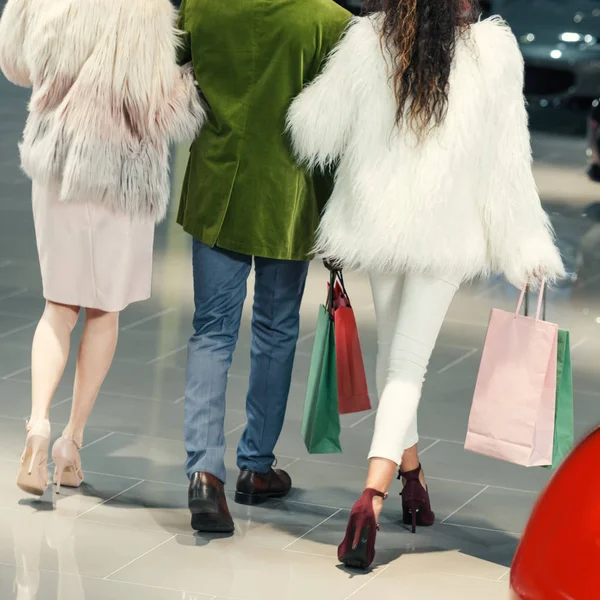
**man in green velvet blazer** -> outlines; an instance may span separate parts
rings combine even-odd
[[[286,495],[292,484],[286,472],[273,469],[274,449],[283,425],[299,328],[299,314],[314,235],[325,199],[320,183],[295,162],[285,130],[286,116],[291,100],[319,73],[329,52],[339,41],[350,20],[350,14],[332,0],[182,0],[179,25],[185,35],[181,63],[191,63],[210,115],[207,124],[191,147],[177,222],[193,237],[193,265],[195,296],[194,334],[190,340],[187,371],[185,417],[186,470],[190,481],[189,504],[196,531],[232,531],[234,525],[223,493],[226,473],[224,424],[227,377],[238,336],[249,274],[254,263],[255,280],[249,389],[246,400],[247,425],[237,450],[237,465],[240,470],[236,492],[237,502],[253,504]]]

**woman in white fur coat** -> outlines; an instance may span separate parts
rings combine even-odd
[[[34,336],[32,355],[32,411],[27,426],[27,440],[17,481],[22,490],[41,496],[47,485],[47,460],[50,438],[49,409],[69,354],[70,336],[81,309],[86,308],[86,321],[78,356],[70,422],[53,448],[57,485],[79,486],[83,478],[79,454],[85,424],[113,358],[117,340],[119,312],[130,303],[150,297],[154,224],[165,216],[170,190],[168,169],[169,143],[194,138],[205,116],[190,69],[177,67],[178,34],[174,26],[176,14],[169,0],[8,0],[0,22],[0,66],[9,81],[32,88],[29,115],[20,147],[22,167],[33,181],[33,212],[46,308]]]
[[[541,206],[531,168],[531,152],[523,90],[523,62],[517,42],[506,24],[498,18],[477,22],[476,9],[462,0],[372,0],[373,15],[356,19],[330,58],[321,76],[294,101],[289,114],[289,125],[297,155],[312,167],[338,166],[335,189],[322,217],[316,248],[329,262],[345,268],[366,270],[371,278],[378,329],[378,384],[380,399],[365,491],[351,514],[347,535],[339,550],[340,560],[350,566],[367,567],[373,560],[377,519],[398,465],[404,480],[403,505],[405,524],[433,525],[434,517],[417,452],[418,438],[416,416],[426,369],[450,303],[461,283],[481,275],[500,273],[517,286],[542,276],[552,281],[565,274],[549,222]]]

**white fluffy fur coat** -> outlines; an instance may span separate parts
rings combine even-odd
[[[289,113],[289,126],[297,155],[312,167],[321,167],[339,162],[335,190],[325,210],[317,238],[317,252],[350,268],[389,272],[417,272],[464,280],[493,272],[503,273],[515,285],[520,285],[538,271],[553,279],[563,276],[564,270],[548,219],[541,206],[531,168],[531,149],[523,90],[523,62],[516,40],[505,23],[496,17],[473,25],[469,37],[459,37],[451,78],[447,119],[419,145],[414,134],[394,127],[396,106],[390,80],[389,58],[384,57],[380,43],[380,16],[356,18],[321,74],[294,102]]]
[[[162,219],[165,215],[170,191],[168,165],[170,143],[194,138],[204,119],[204,112],[190,68],[179,68],[176,62],[179,34],[174,26],[176,13],[169,0],[8,0],[0,24],[0,66],[8,79],[19,85],[33,88],[28,119],[21,146],[22,168],[38,183],[59,183],[61,201],[95,201],[135,217]]]

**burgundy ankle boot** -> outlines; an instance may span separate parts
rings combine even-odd
[[[416,469],[411,471],[405,472],[400,471],[398,479],[404,479],[405,483],[402,492],[403,519],[404,525],[412,525],[412,533],[416,533],[416,526],[432,526],[435,522],[435,515],[431,508],[428,490],[424,488],[419,479],[422,469],[421,465]]]

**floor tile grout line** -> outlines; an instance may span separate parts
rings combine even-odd
[[[0,296],[0,301],[2,301],[16,297],[27,292],[29,288],[21,288],[6,294],[2,296]]]
[[[73,397],[72,395],[62,400],[55,403],[52,403],[51,407],[51,411],[55,408],[59,406],[63,405],[71,401],[72,401]]]
[[[137,588],[146,588],[150,589],[174,592],[180,592],[193,594],[194,592],[180,588],[172,588],[152,585],[145,583],[122,582],[130,586]],[[40,567],[34,570],[40,573],[49,573],[59,575],[69,573],[63,573],[57,570],[54,570]],[[104,578],[92,575],[79,575],[77,576],[85,580],[98,581],[103,581]],[[15,565],[0,561],[0,565],[14,568]],[[201,594],[201,596],[207,596],[207,594]],[[214,598],[218,598],[220,596],[215,596]],[[213,597],[208,599],[213,600]]]
[[[105,580],[111,580],[112,577],[121,571],[130,566],[139,560],[143,558],[174,539],[178,536],[175,534],[136,558],[119,568],[103,578]]]
[[[170,313],[175,312],[175,308],[168,308],[133,322],[120,328],[121,331],[127,331],[133,329],[138,326],[157,319]]]
[[[296,554],[315,557],[320,558],[326,558],[331,560],[332,556],[329,554],[322,554],[320,553],[303,551],[299,550],[290,549],[285,552],[292,554]],[[384,563],[377,562],[375,559],[372,565],[374,567],[385,566]]]
[[[522,536],[522,533],[509,531],[504,529],[499,529],[489,528],[470,525],[454,523],[446,523],[442,522],[441,524],[445,526],[482,531],[496,533],[504,534],[512,536],[519,538]]]
[[[497,490],[508,491],[533,495],[538,496],[542,491],[536,491],[514,488],[491,484],[487,484],[475,482],[467,482],[458,480],[436,477],[431,476],[427,476],[427,480],[434,480],[441,481],[449,483],[455,483],[463,485],[467,485],[481,487]]]
[[[449,318],[445,320],[445,323],[456,325],[460,325],[464,326],[482,328],[487,328],[488,325],[487,322],[480,322],[466,321],[458,319]]]
[[[238,431],[246,427],[247,423],[245,421],[244,423],[239,425],[232,429],[224,433],[225,437]]]
[[[282,470],[284,470],[288,469],[301,460],[299,458],[295,458],[290,462],[281,467]]]
[[[376,411],[372,410],[370,413],[364,416],[354,423],[348,426],[348,429],[352,429],[369,419],[374,417],[376,415]]]
[[[169,352],[152,359],[146,362],[145,365],[150,366],[148,365],[153,365],[165,359],[175,355],[181,352],[187,348],[189,344],[186,344],[174,349]]]
[[[0,334],[0,339],[3,339],[9,336],[19,332],[24,331],[36,325],[40,320],[39,319],[22,325],[13,329]]]
[[[73,395],[68,397],[55,403],[53,402],[51,406],[51,415],[50,419],[51,423],[53,422],[52,415],[52,410],[69,402],[73,400]],[[23,419],[28,420],[30,416],[29,414],[23,417]]]
[[[500,576],[497,580],[498,581],[502,581],[502,579],[508,575],[511,571],[511,569],[508,569],[507,571]]]
[[[467,352],[463,355],[457,359],[451,362],[444,367],[437,371],[437,374],[440,375],[448,371],[457,366],[478,352],[478,348],[473,348]]]
[[[115,435],[115,432],[108,432],[107,434],[93,441],[83,445],[80,450],[86,449],[99,443]]]
[[[344,508],[333,506],[328,505],[318,504],[296,500],[288,499],[284,499],[284,503],[289,504],[295,504],[301,506],[331,510],[338,511],[336,512],[350,511],[350,508]]]
[[[285,551],[290,554],[296,554],[306,556],[310,556],[320,558],[324,558],[331,559],[331,555],[325,554],[318,554],[320,553],[302,551],[298,550],[289,549]]]
[[[349,600],[357,594],[363,589],[371,583],[371,582],[389,569],[391,565],[386,565],[379,570],[363,584],[355,590],[348,596],[347,596],[345,600]]]
[[[115,392],[108,390],[100,389],[100,395],[107,395],[112,397],[129,399],[150,401],[151,402],[155,402],[172,403],[172,400],[167,400],[167,399],[148,396],[144,396],[120,392]],[[31,384],[31,380],[21,379],[13,376],[9,379],[14,382],[26,384]],[[147,366],[142,363],[136,363],[140,366]],[[29,367],[22,372],[24,372],[31,369]],[[134,364],[132,363],[120,363],[123,364]]]
[[[141,479],[134,484],[96,505],[90,508],[77,516],[74,520],[77,520],[92,512],[96,509],[107,504],[113,500],[126,493],[137,487],[146,481]]]
[[[571,353],[572,353],[582,346],[587,343],[588,339],[587,337],[584,337],[571,346]]]
[[[181,402],[185,401],[185,395],[178,398],[174,401],[173,402],[174,405],[180,404]]]
[[[474,495],[473,497],[468,500],[461,506],[449,515],[443,520],[441,524],[446,524],[448,520],[454,516],[468,505],[487,490],[488,490],[490,486],[486,486],[481,490]]]
[[[328,517],[313,527],[303,535],[293,541],[283,548],[283,552],[287,550],[296,543],[303,539],[311,533],[330,520],[340,513],[344,509],[339,509]]]
[[[440,441],[438,438],[438,440],[434,440],[431,444],[422,449],[419,449],[419,455],[421,455],[429,450],[441,442]]]
[[[14,377],[31,369],[31,368],[28,364],[28,366],[18,369],[1,377],[0,378],[2,380],[8,380]]]
[[[304,335],[299,338],[298,339],[297,344],[299,344],[309,340],[314,337],[315,337],[316,333],[316,330],[312,332]]]
[[[427,476],[427,480],[441,481],[449,483],[454,483],[476,487],[487,488],[491,490],[498,490],[515,492],[525,494],[538,496],[541,491],[526,490],[495,485],[491,484],[485,484],[474,482],[466,482],[458,480]],[[349,509],[315,503],[305,502],[298,500],[287,499],[284,501],[303,505],[336,510],[351,510]],[[91,474],[137,481],[138,478],[125,475],[86,470],[86,472]],[[161,485],[169,485],[187,488],[189,484],[177,483],[165,481],[145,479],[146,482]],[[326,464],[330,466],[341,467],[348,466],[334,463],[316,463],[319,464]],[[21,421],[21,417],[2,417],[17,421]],[[358,469],[367,470],[367,467],[348,467]],[[20,462],[18,461],[8,461],[11,462]]]
[[[83,450],[105,440],[106,439],[112,436],[116,432],[110,432],[105,435],[87,444],[84,444],[79,450]],[[47,464],[51,467],[54,466],[54,461],[52,461]]]
[[[495,579],[491,579],[487,577],[480,575],[468,575],[468,574],[449,571],[440,570],[438,574],[447,575],[453,578],[459,578],[496,583],[501,580]]]

